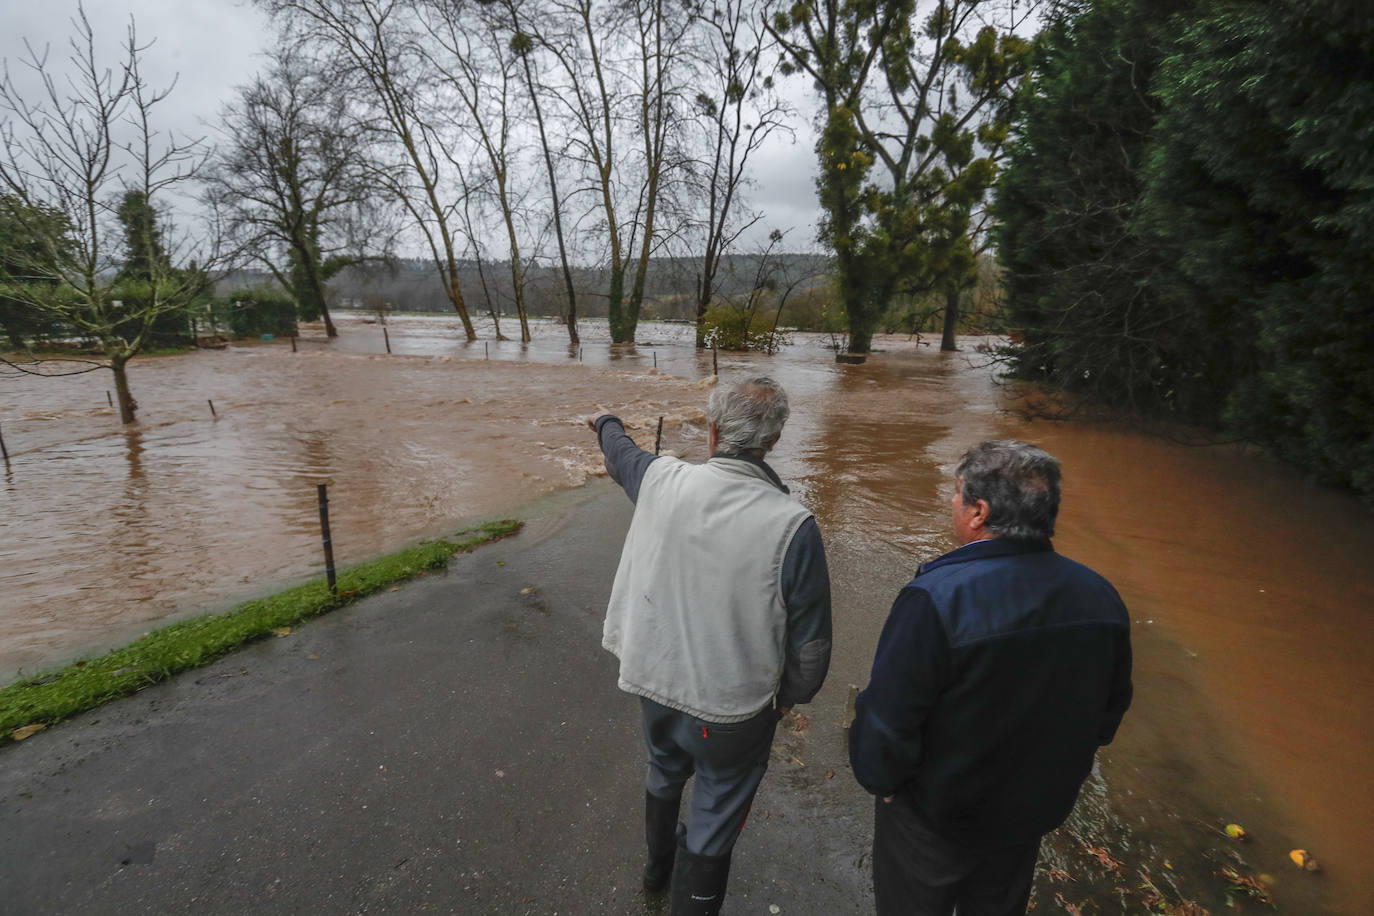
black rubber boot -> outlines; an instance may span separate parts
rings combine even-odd
[[[672,877],[671,916],[717,916],[721,910],[728,882],[731,857],[729,853],[722,856],[711,857],[692,854],[680,845],[677,851],[676,862]]]
[[[643,888],[649,892],[659,892],[667,888],[672,875],[678,841],[678,817],[681,795],[666,799],[658,797],[646,792],[645,819],[645,830],[648,858],[643,874]]]

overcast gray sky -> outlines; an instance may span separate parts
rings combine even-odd
[[[140,62],[151,85],[161,88],[176,78],[176,88],[160,109],[159,125],[184,136],[208,136],[223,104],[263,63],[262,53],[275,38],[269,18],[251,3],[240,0],[87,0],[85,8],[96,34],[100,58],[111,63],[118,61],[119,46],[132,15],[140,44],[153,43]],[[816,195],[813,182],[814,166],[813,138],[805,125],[799,125],[796,143],[779,134],[758,155],[752,172],[759,184],[750,192],[750,203],[765,215],[742,247],[765,238],[773,228],[787,231],[787,250],[815,250]],[[17,84],[25,84],[25,38],[41,54],[45,46],[49,49],[49,65],[64,70],[78,0],[0,0],[0,58],[4,58]]]

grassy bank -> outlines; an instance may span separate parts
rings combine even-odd
[[[58,721],[112,699],[124,696],[183,671],[209,663],[243,644],[343,606],[421,572],[443,566],[451,556],[517,532],[522,524],[516,521],[491,522],[451,540],[434,540],[339,572],[337,579],[337,594],[331,594],[322,578],[271,596],[244,603],[224,614],[209,615],[168,625],[103,656],[80,660],[58,671],[21,680],[0,689],[0,743]]]

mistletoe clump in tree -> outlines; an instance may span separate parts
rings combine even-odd
[[[943,348],[953,349],[959,292],[974,283],[978,251],[985,245],[983,202],[994,181],[1008,132],[1009,111],[1029,69],[1033,45],[1019,37],[1015,4],[985,0],[877,3],[866,0],[805,0],[774,16],[770,30],[784,48],[786,72],[802,72],[812,79],[823,105],[817,182],[824,215],[821,236],[835,250],[838,290],[849,322],[849,351],[867,353],[880,317],[895,297],[940,293],[947,297]]]

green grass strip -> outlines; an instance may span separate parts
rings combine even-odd
[[[0,743],[5,743],[17,727],[40,724],[51,724],[115,698],[128,695],[179,672],[204,665],[253,640],[343,606],[424,571],[444,566],[450,557],[519,531],[521,522],[508,520],[484,524],[460,540],[434,540],[337,573],[337,596],[330,593],[323,579],[243,604],[224,614],[208,615],[167,625],[98,658],[84,659],[57,671],[24,679],[0,689]]]

